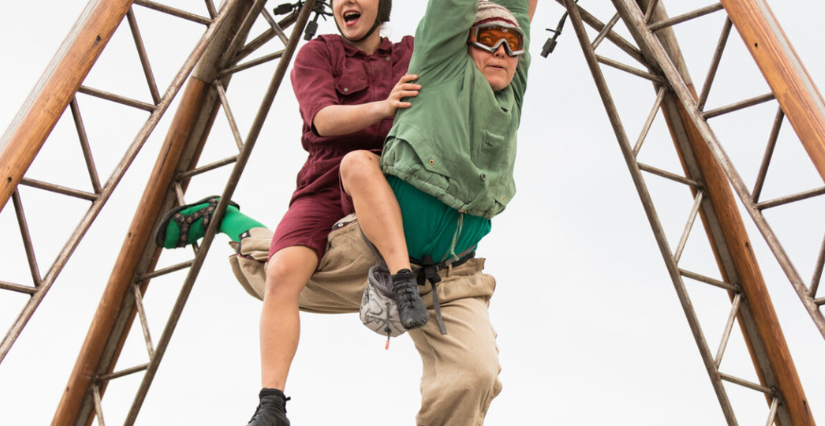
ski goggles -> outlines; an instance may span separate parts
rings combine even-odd
[[[498,23],[492,23],[471,27],[468,43],[479,48],[494,54],[503,43],[506,51],[509,56],[514,57],[524,53],[524,36],[521,30],[515,26]]]

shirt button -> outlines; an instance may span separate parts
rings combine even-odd
[[[389,62],[391,59],[391,57],[387,56],[386,58],[385,56],[385,61]]]
[[[349,92],[349,88],[345,88],[343,89],[344,93],[348,93]]]
[[[429,160],[429,164],[433,165],[434,164],[434,160],[430,159],[432,160]]]
[[[484,181],[486,180],[486,174],[484,173],[483,172],[480,176],[481,180]]]

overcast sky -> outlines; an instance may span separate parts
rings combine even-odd
[[[497,331],[504,390],[489,409],[487,425],[722,425],[725,421],[571,26],[566,27],[555,53],[546,59],[538,56],[543,42],[564,11],[555,1],[541,0],[533,25],[533,62],[520,133],[516,175],[518,194],[478,250],[499,283],[489,311]],[[245,424],[254,411],[260,386],[258,335],[259,301],[248,296],[234,280],[227,263],[227,237],[217,237],[140,414],[138,425]],[[172,116],[167,114],[0,367],[0,425],[48,425],[71,372]],[[420,361],[408,336],[394,339],[386,352],[383,339],[364,328],[355,315],[303,315],[302,340],[288,381],[289,417],[295,425],[409,425],[418,409]],[[86,4],[83,0],[45,2],[5,1],[0,16],[0,79],[4,84],[4,101],[0,105],[0,130],[7,127]],[[284,211],[305,155],[300,146],[300,120],[290,84],[286,79],[234,198],[245,212],[274,228]],[[825,424],[825,342],[750,220],[744,219],[815,419]],[[21,192],[43,276],[89,204],[24,187]],[[79,99],[102,181],[107,179],[147,114],[80,95]],[[809,279],[825,227],[825,202],[813,200],[766,214],[804,279]],[[776,109],[774,102],[710,123],[751,187]],[[203,29],[135,7],[162,93]],[[825,4],[815,0],[774,0],[770,4],[816,84],[825,86],[825,63],[816,29],[825,13]],[[87,191],[91,189],[69,116],[65,116],[26,176]],[[122,25],[84,85],[150,101],[126,26]],[[823,186],[790,127],[785,123],[763,200]],[[708,110],[769,91],[735,33],[708,103]],[[718,14],[680,26],[676,33],[698,89],[701,85],[724,18]],[[605,69],[631,140],[635,141],[655,95],[649,82]],[[647,176],[671,248],[676,246],[693,200],[685,188]],[[269,64],[233,78],[229,100],[245,136],[275,65]],[[0,214],[0,280],[29,284],[30,280],[11,202]],[[730,305],[726,293],[695,282],[687,283],[711,350],[715,353]],[[146,301],[153,338],[158,340],[185,273],[151,282]],[[646,163],[681,174],[672,142],[659,115],[639,158]],[[106,424],[122,424],[142,375],[111,382],[103,402]],[[769,410],[762,395],[730,384],[726,386],[741,425],[764,424]],[[386,33],[394,42],[413,31],[426,2],[397,1]],[[710,276],[720,276],[698,225],[680,265]],[[757,381],[737,327],[720,370]],[[233,154],[234,143],[222,114],[202,155],[202,165]],[[193,181],[186,198],[193,201],[222,191],[229,169]],[[130,335],[117,370],[148,362],[142,337],[138,329]],[[4,334],[26,302],[23,295],[0,293],[0,326]],[[581,4],[606,23],[612,15],[609,1],[581,0]],[[189,259],[190,250],[165,251],[159,267]],[[167,3],[205,16],[203,2],[172,1]],[[664,1],[671,16],[688,11],[685,4],[711,2]],[[631,63],[605,41],[600,54]],[[334,32],[332,22],[321,23],[321,32]]]

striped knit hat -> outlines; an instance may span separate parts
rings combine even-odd
[[[520,28],[517,20],[507,8],[491,1],[479,0],[478,8],[473,26],[490,23],[505,23]]]

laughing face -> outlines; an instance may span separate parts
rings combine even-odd
[[[333,0],[333,7],[334,17],[341,31],[343,36],[350,40],[358,40],[364,37],[374,25],[376,20],[379,6],[379,0]]]
[[[518,64],[518,57],[508,56],[502,43],[495,52],[491,53],[475,46],[469,46],[469,53],[478,69],[480,70],[491,86],[493,90],[497,91],[506,88],[512,80]]]

